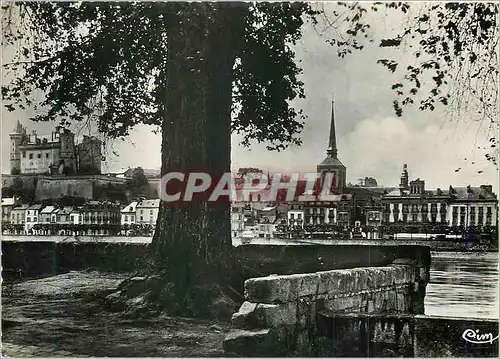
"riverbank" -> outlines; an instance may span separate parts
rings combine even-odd
[[[376,245],[380,244],[389,245],[420,245],[429,246],[431,251],[440,252],[446,252],[450,251],[461,252],[498,252],[498,246],[494,243],[482,243],[470,242],[466,240],[453,240],[449,239],[443,240],[412,239],[408,238],[393,240],[395,239],[365,239],[361,240],[353,239],[344,240],[330,239],[288,239],[272,238],[268,239],[260,238],[245,239],[239,238],[233,238],[232,242],[234,246],[238,246],[247,244],[272,245],[276,244],[283,245],[326,244],[324,245],[354,245],[359,244],[363,245],[372,244]],[[41,242],[64,243],[123,243],[148,244],[152,242],[152,237],[101,236],[32,236],[2,235],[2,241],[9,242]]]
[[[15,357],[158,357],[217,357],[224,356],[222,345],[224,336],[228,329],[230,323],[167,317],[163,316],[146,320],[131,320],[118,313],[113,313],[105,307],[101,298],[114,290],[128,274],[105,274],[97,272],[71,272],[57,276],[13,284],[2,285],[2,356]]]

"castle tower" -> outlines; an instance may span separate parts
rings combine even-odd
[[[341,162],[338,158],[338,152],[336,142],[335,117],[334,114],[334,102],[332,101],[331,121],[330,128],[329,142],[327,152],[327,156],[317,167],[317,172],[321,173],[322,179],[326,172],[333,172],[335,181],[333,188],[337,194],[342,194],[346,186],[346,168]]]
[[[403,167],[403,171],[400,178],[400,183],[399,187],[401,194],[402,194],[410,189],[409,184],[409,177],[407,169],[407,164],[404,164]]]
[[[26,129],[21,125],[18,119],[15,131],[9,134],[10,140],[10,163],[11,173],[17,172],[20,173],[21,167],[21,152],[19,147],[21,146],[26,137]]]
[[[60,160],[64,162],[64,167],[72,174],[76,173],[76,158],[74,138],[74,134],[69,130],[63,128],[59,126],[55,129],[59,132],[60,154]]]

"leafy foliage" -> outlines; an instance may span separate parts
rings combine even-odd
[[[5,64],[7,70],[18,75],[1,90],[8,110],[33,108],[36,114],[32,120],[39,121],[59,120],[63,122],[96,120],[99,131],[113,138],[125,137],[131,128],[140,123],[160,126],[163,119],[166,74],[168,34],[173,22],[185,13],[184,20],[197,15],[206,16],[224,5],[214,3],[182,5],[175,3],[133,3],[92,2],[42,3],[21,2],[4,4],[4,44],[20,46],[12,63]],[[280,150],[291,144],[299,144],[298,135],[303,127],[304,115],[290,106],[290,101],[298,97],[304,98],[303,84],[298,78],[301,71],[295,63],[291,47],[299,37],[305,14],[313,18],[315,14],[307,4],[293,3],[272,4],[260,3],[252,5],[239,4],[245,8],[240,26],[244,28],[234,67],[234,112],[232,129],[245,135],[244,145],[249,145],[251,140],[270,143],[269,149]],[[38,104],[32,96],[35,88],[44,94],[44,100]]]
[[[396,114],[401,117],[404,106],[416,105],[422,111],[434,111],[438,104],[449,106],[451,117],[456,118],[466,110],[477,112],[494,132],[489,150],[496,148],[498,125],[498,84],[499,66],[498,62],[499,20],[499,9],[497,3],[429,3],[424,5],[418,15],[412,18],[401,32],[392,38],[381,40],[379,46],[384,47],[391,47],[395,48],[405,46],[413,50],[415,64],[407,66],[404,80],[392,86],[398,97],[393,104]],[[394,72],[399,64],[396,60],[382,59],[377,62]],[[386,7],[399,9],[405,12],[407,8],[404,3],[385,3]],[[496,164],[496,156],[487,153],[486,158]]]

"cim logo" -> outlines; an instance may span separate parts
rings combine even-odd
[[[487,343],[491,344],[500,336],[493,337],[493,333],[487,333],[481,334],[479,330],[467,329],[462,333],[462,338],[467,342],[477,344],[487,344]]]

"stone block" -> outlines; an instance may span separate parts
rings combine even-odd
[[[223,344],[224,351],[230,353],[234,353],[241,356],[253,356],[272,355],[273,353],[272,349],[273,343],[272,337],[270,334],[270,329],[250,330],[232,329],[225,338]]]
[[[313,295],[317,293],[317,287],[318,275],[314,273],[312,274],[297,274],[286,276],[276,276],[250,279],[245,282],[245,298],[250,301],[270,304],[279,303],[285,303],[297,300],[302,296]]]
[[[247,329],[253,329],[274,328],[285,325],[295,325],[297,322],[297,302],[292,302],[284,304],[274,304],[258,303],[244,302],[243,304],[237,313],[233,314],[232,323],[234,328]]]
[[[256,306],[257,308],[257,303],[253,303],[245,301],[239,309],[238,312],[233,314],[231,320],[233,327],[238,328],[246,328],[253,325],[251,317],[254,313]]]
[[[255,312],[258,322],[267,327],[272,328],[283,326],[295,325],[297,322],[297,302],[291,302],[284,304],[261,304],[257,305]]]

